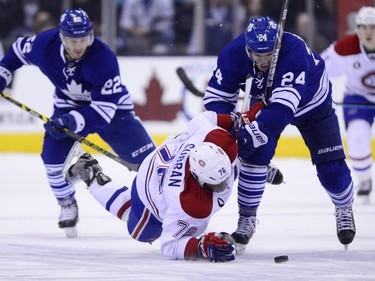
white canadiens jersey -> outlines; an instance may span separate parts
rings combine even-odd
[[[375,103],[375,58],[374,54],[367,54],[357,35],[348,35],[333,44],[322,53],[322,56],[326,63],[326,67],[330,78],[337,77],[345,74],[346,83],[345,88],[345,95],[358,95],[362,96],[371,102]]]
[[[184,254],[187,242],[193,237],[198,237],[204,233],[213,214],[222,208],[230,196],[235,178],[235,172],[227,182],[227,188],[221,193],[210,193],[203,190],[189,171],[188,154],[196,147],[206,140],[208,135],[214,131],[224,130],[216,126],[217,115],[213,112],[206,112],[199,115],[189,123],[187,131],[175,137],[170,137],[160,146],[156,152],[149,155],[144,161],[139,169],[136,181],[137,190],[140,198],[146,207],[162,222],[163,230],[160,239],[161,249],[164,255],[172,259],[184,259]],[[220,146],[221,139],[217,139],[216,145]],[[233,169],[237,160],[234,160],[232,165]]]

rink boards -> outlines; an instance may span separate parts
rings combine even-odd
[[[136,111],[143,121],[147,129],[156,143],[160,144],[167,136],[177,134],[184,129],[190,119],[203,110],[202,99],[195,96],[186,89],[176,74],[177,67],[183,67],[195,86],[203,92],[216,64],[216,57],[119,57],[120,69],[123,82],[129,90],[136,105]],[[0,152],[24,152],[39,153],[41,149],[44,129],[42,121],[0,97]],[[52,96],[54,88],[45,76],[34,66],[27,66],[16,71],[10,88],[7,88],[4,92],[10,94],[13,98],[46,116],[50,116],[52,112]],[[288,126],[281,136],[276,152],[276,156],[286,157],[291,156],[308,158],[309,154],[297,130],[293,126]],[[344,78],[333,80],[334,101],[341,101],[342,93],[344,86]],[[108,149],[107,145],[97,135],[89,136],[89,140],[102,147]],[[341,128],[342,122],[341,108],[337,108]],[[176,107],[180,109],[175,112],[170,112]],[[345,133],[342,128],[344,141]],[[149,111],[154,113],[148,115]]]

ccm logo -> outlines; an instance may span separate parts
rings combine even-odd
[[[139,149],[132,152],[132,157],[136,157],[142,153],[143,153],[149,149],[153,148],[154,147],[153,143],[150,143],[140,148]]]

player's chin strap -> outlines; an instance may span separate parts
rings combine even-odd
[[[73,139],[88,146],[93,149],[107,156],[112,159],[128,168],[129,170],[136,171],[138,170],[139,165],[130,163],[122,159],[116,155],[93,143],[87,139],[67,129],[64,129],[65,133]],[[49,118],[36,111],[25,105],[12,98],[12,97],[2,92],[0,92],[0,96],[19,107],[25,111],[29,113],[35,117],[37,117],[45,122],[51,121]]]

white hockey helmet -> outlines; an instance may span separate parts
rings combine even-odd
[[[356,25],[375,25],[375,7],[372,7],[368,6],[366,7],[362,7],[358,12],[356,16]]]
[[[196,178],[201,186],[210,190],[214,192],[219,192],[223,191],[226,187],[226,183],[230,176],[232,172],[232,168],[230,160],[228,156],[224,151],[224,150],[215,144],[210,142],[204,142],[200,145],[190,153],[189,158],[190,170]]]
[[[366,49],[367,51],[371,51],[371,52],[375,50],[375,27],[374,29],[375,23],[375,7],[362,7],[358,12],[356,18],[356,32],[358,36],[359,39]]]

